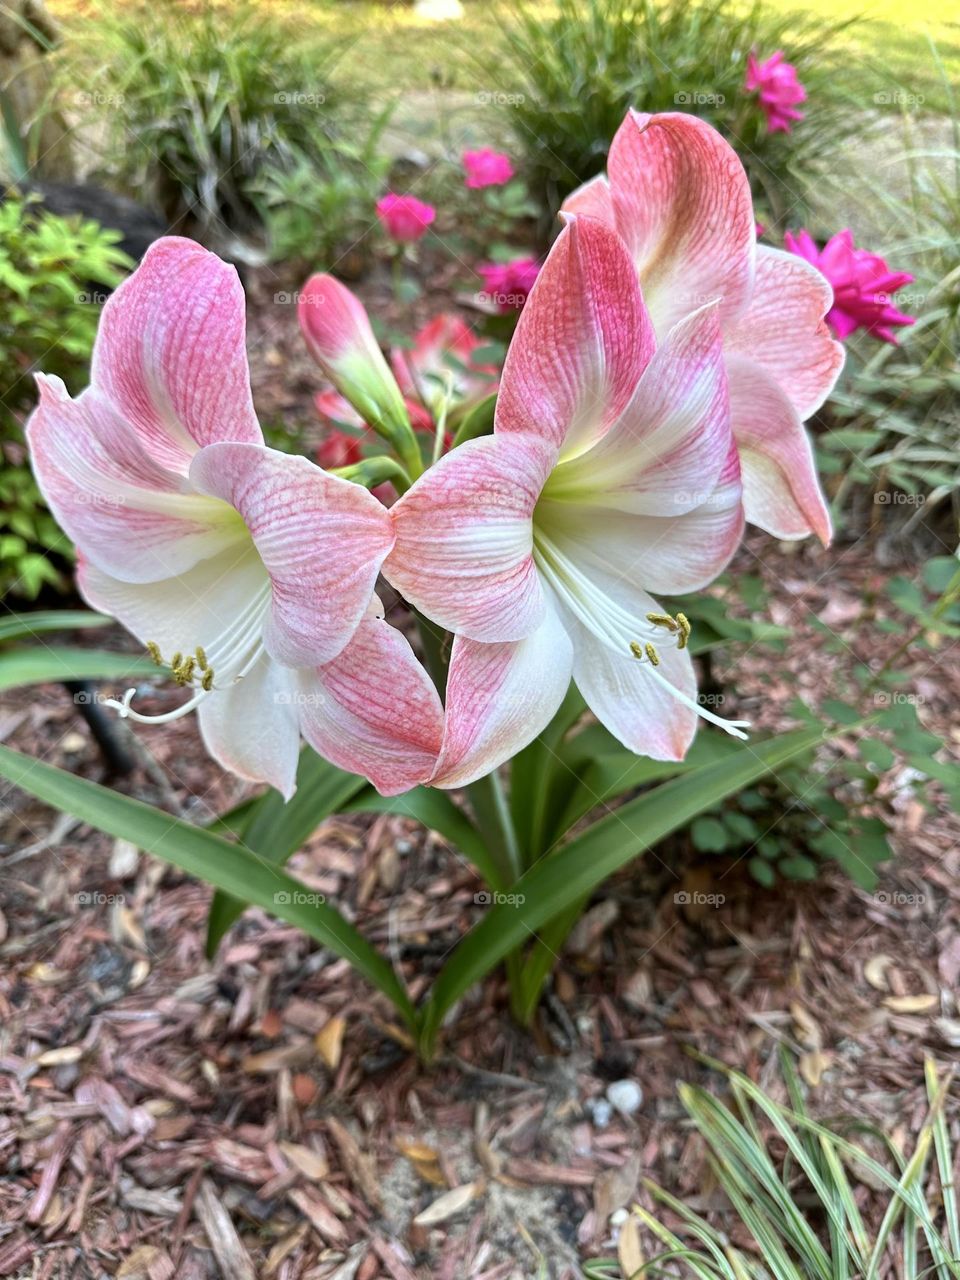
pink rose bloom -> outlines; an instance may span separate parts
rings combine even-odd
[[[436,209],[411,195],[399,195],[395,193],[388,193],[377,202],[376,211],[388,235],[399,243],[413,242],[422,238],[436,217]]]
[[[895,345],[897,341],[892,326],[912,325],[915,319],[898,310],[891,301],[892,295],[915,278],[909,273],[892,271],[881,256],[854,246],[852,231],[844,229],[834,235],[820,251],[808,232],[786,233],[784,240],[786,249],[816,266],[834,288],[833,306],[825,317],[838,338],[845,339],[858,328],[862,328],[876,337]]]
[[[503,185],[513,177],[515,172],[510,159],[506,154],[485,148],[475,151],[464,151],[462,159],[466,177],[465,184],[467,188],[475,189]]]
[[[490,264],[482,265],[477,269],[484,282],[484,291],[496,305],[501,314],[522,309],[537,277],[541,266],[535,259],[528,257],[516,259],[504,264]]]
[[[797,104],[806,101],[806,91],[798,79],[796,69],[793,65],[785,61],[783,52],[779,50],[764,62],[759,62],[753,52],[749,53],[745,91],[759,93],[759,103],[767,118],[767,128],[769,132],[790,132],[793,122],[804,119],[804,115],[795,109]]]

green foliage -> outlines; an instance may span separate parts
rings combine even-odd
[[[644,1185],[662,1210],[659,1217],[638,1206],[632,1210],[656,1245],[639,1272],[628,1278],[614,1260],[597,1260],[583,1269],[585,1280],[652,1280],[656,1277],[693,1277],[706,1280],[872,1280],[895,1272],[906,1280],[956,1280],[960,1275],[960,1231],[951,1142],[945,1113],[952,1076],[940,1080],[930,1058],[923,1064],[930,1108],[910,1155],[872,1126],[860,1126],[868,1140],[860,1144],[812,1120],[789,1057],[780,1054],[790,1105],[777,1102],[744,1075],[712,1062],[728,1077],[733,1103],[729,1107],[701,1087],[680,1085],[680,1100],[706,1146],[708,1165],[728,1203],[721,1212],[722,1231],[656,1184],[644,1179]],[[886,1210],[871,1227],[862,1212],[867,1197],[882,1195]]]
[[[152,185],[171,223],[189,216],[205,231],[222,230],[223,223],[235,234],[253,231],[260,223],[255,187],[268,172],[295,171],[302,162],[321,164],[331,145],[331,121],[340,104],[327,75],[337,44],[305,33],[302,24],[266,18],[255,4],[219,6],[207,3],[196,9],[178,5],[124,7],[96,21],[69,71],[73,79],[89,85],[84,99],[101,117],[105,132],[104,169],[136,193]]]
[[[866,128],[863,95],[851,103],[838,49],[838,38],[850,22],[828,22],[808,14],[770,12],[756,1],[744,8],[730,0],[562,0],[550,9],[524,1],[502,13],[507,56],[478,58],[487,82],[502,92],[515,143],[525,156],[525,172],[534,192],[541,193],[550,214],[573,188],[603,170],[610,141],[630,106],[642,111],[687,111],[706,117],[739,150],[762,208],[775,217],[789,210],[792,219],[798,218],[811,183],[852,135]],[[808,91],[807,116],[790,134],[770,134],[753,97],[744,93],[747,54],[754,48],[763,55],[783,48]]]
[[[793,761],[756,788],[744,791],[691,825],[691,845],[700,852],[747,860],[748,871],[763,887],[772,887],[780,879],[805,881],[815,879],[824,861],[836,863],[851,880],[866,891],[876,889],[880,867],[895,854],[889,842],[889,799],[881,801],[877,794],[883,775],[896,767],[911,798],[929,809],[936,803],[934,783],[942,789],[953,808],[960,809],[960,766],[941,758],[946,744],[920,721],[925,697],[910,688],[893,660],[909,650],[936,653],[942,641],[960,637],[960,560],[942,555],[926,563],[920,582],[895,575],[886,588],[891,605],[906,617],[906,638],[883,669],[855,668],[841,697],[824,699],[819,710],[841,725],[855,725],[865,714],[875,717],[870,729],[847,739],[846,749],[829,762],[811,755]],[[813,725],[819,720],[799,698],[790,709],[799,720]],[[844,641],[822,626],[824,651],[847,649]]]
[[[894,299],[902,310],[917,317],[917,324],[901,331],[897,347],[866,337],[851,345],[847,366],[828,407],[834,430],[817,440],[822,470],[844,476],[833,507],[840,515],[852,486],[868,485],[886,515],[901,515],[900,523],[910,523],[939,503],[952,500],[954,517],[960,509],[960,325],[960,111],[948,78],[941,76],[951,111],[949,137],[940,145],[911,145],[907,120],[908,197],[890,194],[871,183],[868,199],[879,202],[892,230],[882,252],[894,269],[910,271],[917,278]],[[931,61],[939,66],[935,49]]]
[[[390,161],[378,152],[379,141],[393,110],[389,106],[371,121],[357,113],[349,128],[340,127],[331,137],[317,130],[306,149],[298,148],[266,165],[251,185],[251,196],[258,205],[266,228],[271,256],[278,261],[308,262],[312,269],[355,268],[363,263],[352,260],[363,255],[366,232],[372,223],[375,203],[385,188]]]
[[[34,599],[45,586],[60,586],[72,548],[44,507],[28,464],[22,426],[36,399],[34,375],[38,370],[61,377],[72,392],[81,389],[105,292],[117,284],[131,263],[117,247],[118,235],[80,218],[63,218],[44,211],[33,202],[11,194],[0,206],[0,384],[5,389],[0,405],[0,593]]]

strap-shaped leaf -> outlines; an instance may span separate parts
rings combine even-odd
[[[105,679],[134,681],[157,673],[157,668],[149,659],[108,651],[89,650],[73,647],[53,647],[46,644],[8,650],[0,654],[0,691],[13,687],[41,683]]]
[[[312,749],[306,748],[301,754],[298,769],[296,794],[286,804],[279,792],[271,789],[256,801],[250,811],[243,816],[243,844],[272,866],[282,867],[326,818],[343,807],[348,800],[367,784],[362,777],[345,772],[319,757]],[[212,902],[208,918],[206,949],[209,958],[214,954],[224,934],[241,915],[248,902],[217,891]],[[230,819],[226,814],[220,824]]]
[[[86,610],[54,610],[19,613],[13,613],[0,617],[0,643],[45,633],[102,627],[113,620],[107,616]]]
[[[417,1021],[413,1005],[392,967],[332,905],[316,901],[317,894],[242,844],[234,844],[163,811],[5,747],[0,747],[0,775],[37,798],[115,837],[124,839],[232,896],[257,905],[298,928],[348,961],[391,1001],[412,1029]]]
[[[638,855],[689,821],[821,741],[825,733],[819,728],[798,730],[740,748],[728,759],[696,769],[657,787],[596,822],[566,846],[525,873],[510,890],[515,900],[491,906],[482,920],[457,947],[437,979],[425,1012],[422,1050],[429,1057],[434,1039],[447,1011],[477,981],[531,935]]]

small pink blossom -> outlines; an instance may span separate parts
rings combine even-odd
[[[502,314],[522,310],[540,270],[540,265],[534,258],[517,258],[505,264],[484,264],[477,269],[484,282],[484,292]]]
[[[399,243],[413,242],[422,238],[436,218],[436,209],[411,195],[401,195],[394,193],[388,193],[377,202],[376,211],[388,235]]]
[[[766,116],[768,132],[790,132],[793,123],[804,118],[804,114],[796,109],[796,105],[805,101],[807,96],[805,89],[798,79],[795,66],[784,60],[784,53],[779,50],[763,62],[759,62],[753,51],[749,55],[745,91],[758,93],[760,105]]]
[[[915,319],[896,309],[891,300],[896,292],[915,278],[909,273],[892,271],[882,256],[854,246],[852,231],[845,229],[837,233],[820,249],[806,230],[785,234],[785,248],[817,267],[834,288],[833,306],[825,317],[838,338],[845,339],[859,327],[876,337],[893,344],[898,343],[892,327],[912,325]]]
[[[462,159],[466,175],[465,184],[467,188],[476,189],[492,186],[499,186],[508,182],[514,175],[515,171],[508,155],[494,151],[488,147],[475,151],[464,151]]]

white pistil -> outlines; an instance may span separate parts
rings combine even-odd
[[[617,654],[631,656],[642,663],[645,671],[673,697],[701,717],[733,736],[744,740],[748,737],[743,731],[751,722],[725,720],[686,695],[658,670],[660,655],[653,643],[644,637],[645,629],[634,616],[594,586],[539,528],[535,533],[535,552],[538,568],[563,602],[598,640]],[[679,650],[685,649],[692,629],[688,620],[681,612],[674,616],[650,613],[644,617],[649,626],[645,633],[661,641],[665,632],[675,639]]]
[[[262,625],[270,594],[270,586],[268,582],[208,647],[198,646],[193,655],[175,654],[171,662],[171,672],[178,685],[192,687],[197,691],[186,703],[166,713],[146,715],[134,710],[130,703],[138,691],[134,688],[128,689],[121,700],[105,698],[105,704],[117,710],[122,718],[145,724],[160,724],[174,721],[190,713],[211,694],[243,679],[263,655]],[[164,666],[157,643],[150,641],[147,645],[148,652],[155,661]],[[215,671],[224,677],[215,683]],[[195,682],[199,673],[199,689]]]

